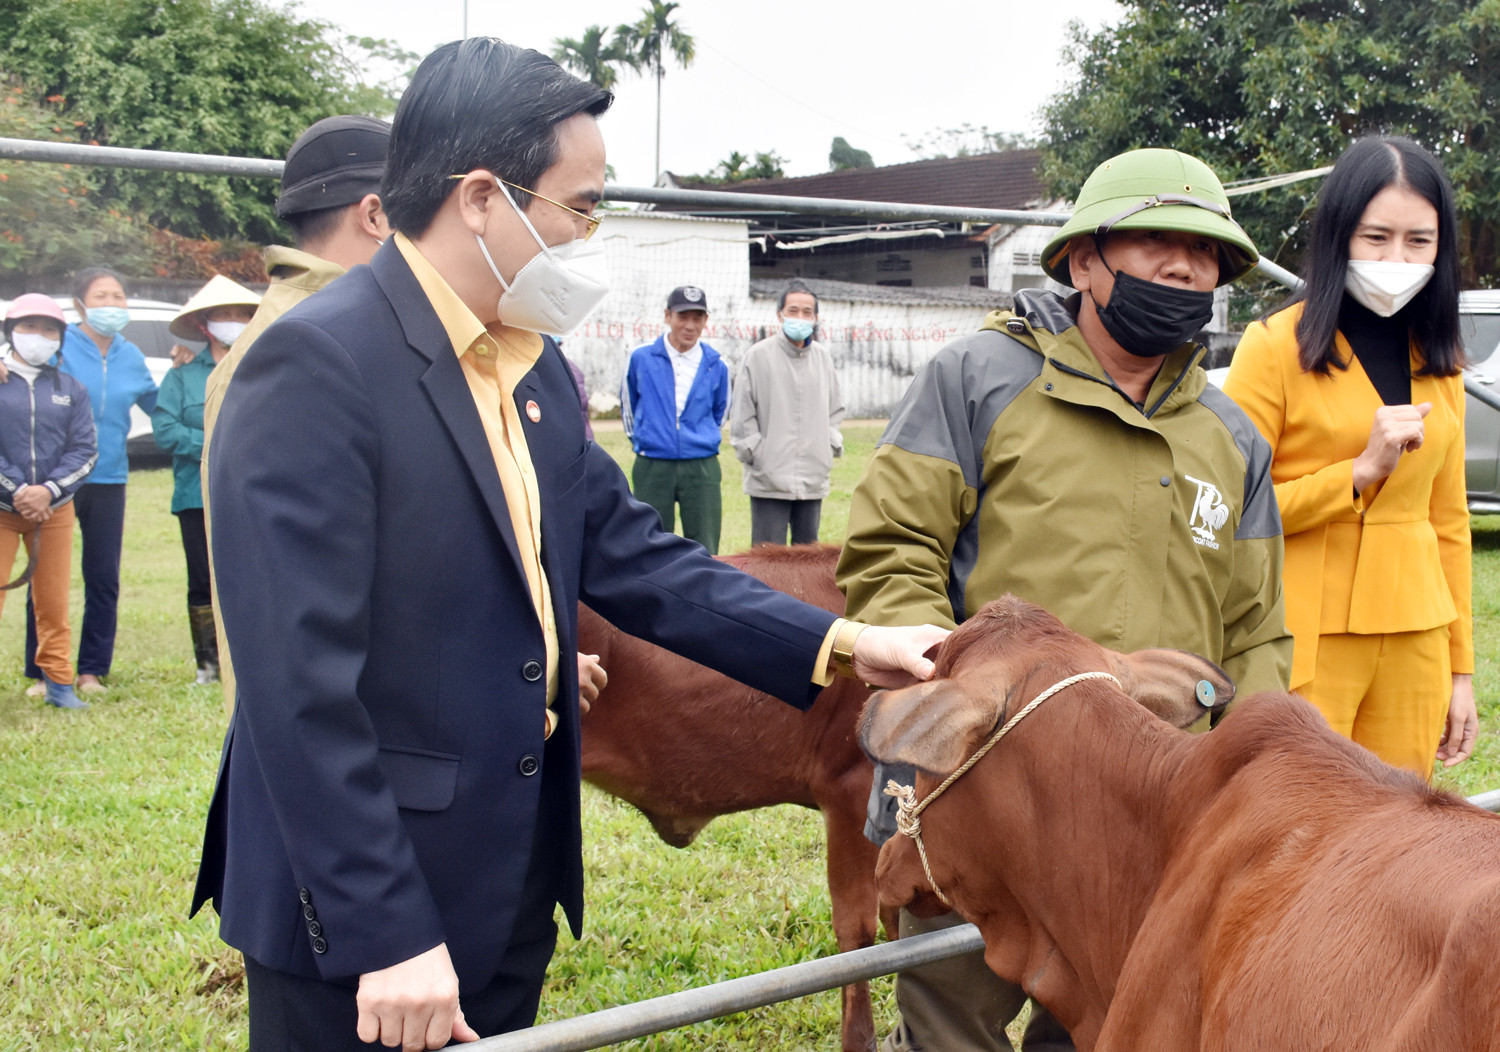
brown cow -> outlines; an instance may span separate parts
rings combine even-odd
[[[805,712],[620,631],[585,607],[580,607],[579,650],[600,655],[609,683],[583,720],[582,766],[584,779],[640,808],[666,843],[685,848],[715,816],[784,803],[820,809],[826,826],[828,878],[836,939],[841,952],[872,945],[876,936],[877,896],[874,878],[877,849],[862,834],[874,768],[855,740],[858,715],[869,693],[861,683],[839,678]],[[776,588],[840,614],[845,603],[833,580],[838,547],[810,545],[796,547],[766,546],[724,559]],[[843,989],[843,1049],[853,1052],[874,1048],[874,1026],[867,982]],[[893,910],[885,927],[895,933]]]
[[[1312,707],[1294,695],[1262,694],[1242,700],[1217,730],[1189,735],[1154,717],[1105,680],[1069,686],[1041,705],[919,816],[934,882],[983,933],[989,967],[1046,1003],[1084,1051],[1330,1049],[1496,1052],[1500,1044],[1500,819],[1392,768],[1329,729]],[[965,760],[997,725],[1050,684],[1082,669],[1109,668],[1114,657],[1070,632],[1040,609],[1008,596],[988,606],[949,639],[939,660],[940,682],[874,697],[863,720],[861,741],[877,758],[916,763],[918,800]],[[878,875],[883,900],[929,913],[938,910],[912,838],[898,835],[883,849]]]

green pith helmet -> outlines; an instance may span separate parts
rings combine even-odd
[[[1043,252],[1043,266],[1049,277],[1070,287],[1072,283],[1068,261],[1069,243],[1075,236],[1124,230],[1186,231],[1212,237],[1220,243],[1220,286],[1248,273],[1260,256],[1246,232],[1231,218],[1229,201],[1217,176],[1204,162],[1175,150],[1156,148],[1133,150],[1109,159],[1094,170],[1080,191],[1070,220],[1050,239]]]

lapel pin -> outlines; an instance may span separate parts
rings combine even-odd
[[[539,423],[541,419],[541,411],[538,403],[534,400],[529,400],[526,404],[526,412],[529,419],[534,423]]]

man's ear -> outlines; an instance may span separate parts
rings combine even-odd
[[[473,234],[483,235],[497,205],[508,207],[492,173],[482,169],[475,169],[456,182],[458,187],[453,196],[460,218]]]
[[[999,718],[1004,690],[998,688],[990,699],[976,698],[955,680],[938,680],[874,694],[866,704],[860,724],[860,743],[868,755],[881,762],[909,764],[938,776],[960,767]]]
[[[1091,237],[1079,236],[1069,241],[1068,264],[1073,286],[1080,291],[1089,291],[1092,285],[1089,266],[1098,255],[1097,247]]]
[[[370,192],[354,205],[356,221],[362,233],[383,241],[389,236],[390,231],[379,195]]]

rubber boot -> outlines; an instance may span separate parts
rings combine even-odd
[[[87,703],[78,698],[71,684],[62,684],[52,681],[44,676],[45,692],[45,699],[48,704],[61,709],[81,710],[89,708]]]
[[[190,606],[188,610],[193,645],[197,667],[196,682],[199,686],[219,682],[219,662],[215,621],[212,606]]]

